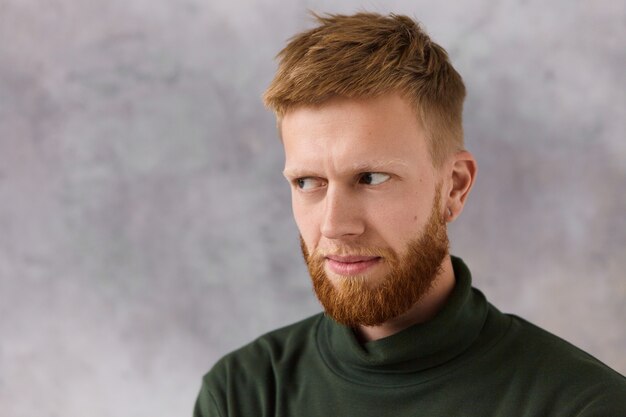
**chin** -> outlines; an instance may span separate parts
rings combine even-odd
[[[384,274],[380,273],[370,272],[364,274],[352,275],[341,275],[325,269],[327,279],[336,289],[340,290],[343,285],[354,284],[366,285],[370,288],[374,288],[384,281]]]

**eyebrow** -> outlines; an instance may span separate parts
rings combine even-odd
[[[352,170],[355,171],[369,171],[369,172],[382,169],[388,169],[386,168],[401,166],[405,168],[409,166],[406,162],[399,159],[393,159],[391,160],[379,160],[369,161],[357,163],[352,165]]]
[[[406,162],[398,159],[394,159],[390,160],[375,160],[355,163],[350,167],[351,172],[378,172],[378,171],[396,167],[408,168],[409,166]],[[286,168],[283,172],[283,176],[290,178],[313,176],[317,176],[314,171],[303,168]]]

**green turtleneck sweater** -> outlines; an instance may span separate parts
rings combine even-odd
[[[626,379],[583,351],[518,317],[504,314],[488,303],[481,292],[471,287],[471,273],[460,259],[453,257],[456,286],[444,308],[431,320],[382,339],[360,344],[352,330],[320,314],[262,336],[253,342],[225,356],[205,375],[194,411],[194,417],[241,417],[282,416],[286,417],[377,416],[514,417],[518,416],[609,417],[626,416]]]

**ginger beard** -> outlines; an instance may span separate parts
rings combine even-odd
[[[317,250],[310,255],[300,234],[300,246],[313,283],[314,290],[327,315],[337,322],[352,327],[361,326],[377,326],[406,312],[430,290],[441,268],[441,264],[448,253],[448,244],[446,221],[440,210],[439,186],[436,195],[429,219],[421,234],[408,243],[403,255],[399,256],[393,251],[387,248],[375,248],[337,247],[332,253],[366,256],[378,256],[382,258],[379,262],[385,262],[389,267],[389,273],[375,284],[366,276],[341,276],[339,282],[333,284],[324,270],[325,254]]]

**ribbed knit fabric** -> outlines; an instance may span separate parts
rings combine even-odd
[[[471,274],[461,259],[452,257],[456,282],[454,290],[443,309],[431,320],[382,339],[360,345],[352,330],[320,314],[262,336],[253,342],[225,356],[205,375],[194,411],[194,417],[247,417],[276,416],[292,417],[447,416],[481,417],[494,416],[511,417],[522,416],[613,417],[626,416],[626,379],[583,351],[516,316],[503,314],[489,304],[481,292],[471,287]]]

